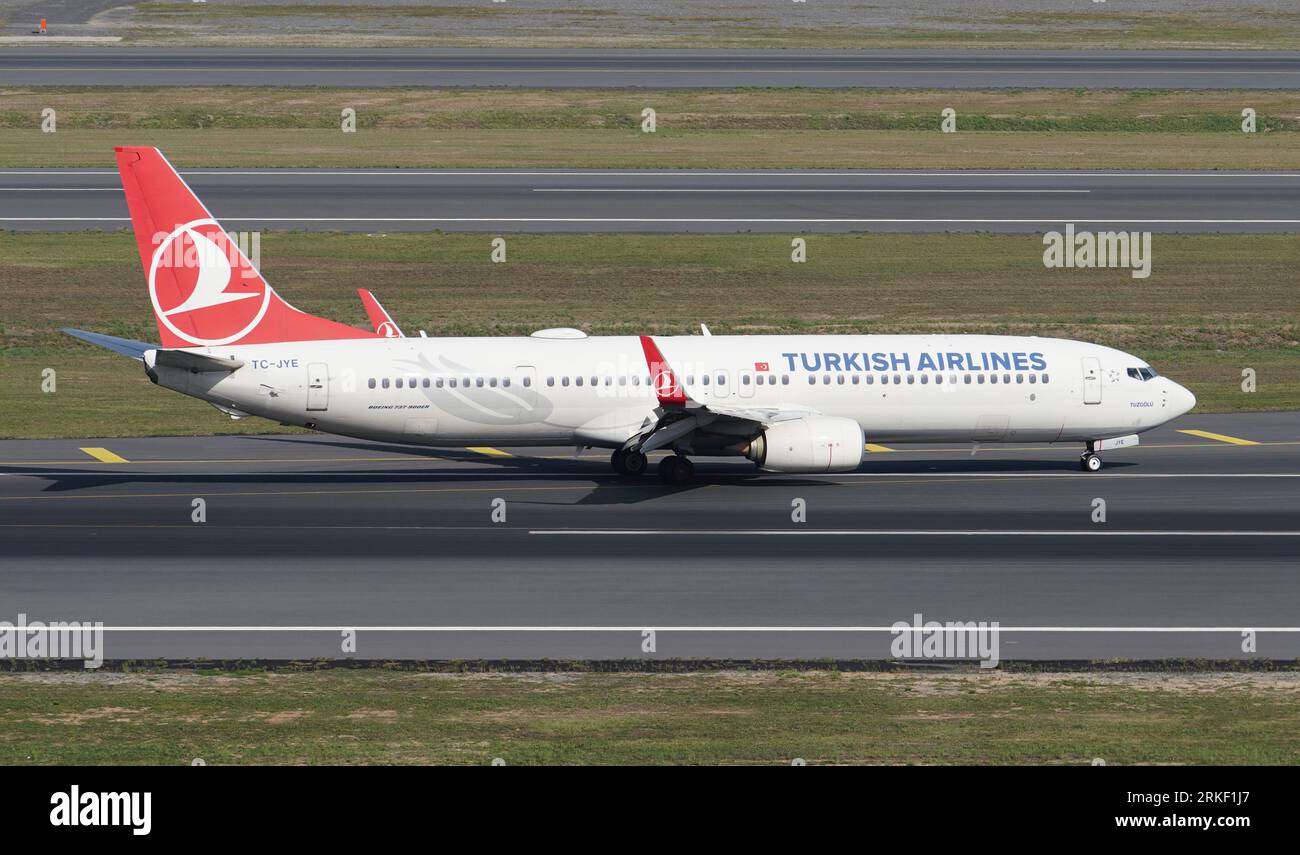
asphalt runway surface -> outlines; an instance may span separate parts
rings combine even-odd
[[[517,232],[960,231],[1042,232],[1073,222],[1080,228],[1099,227],[1166,232],[1295,232],[1300,226],[1300,172],[866,171],[370,170],[210,169],[183,171],[184,178],[225,225],[238,230],[279,229],[365,231],[424,230]],[[0,170],[0,228],[38,231],[126,228],[130,223],[116,170]]]
[[[918,88],[1085,87],[1158,89],[1287,88],[1300,85],[1300,52],[1224,51],[844,50],[389,49],[189,48],[9,46],[0,57],[0,85],[113,86],[301,86],[380,87],[405,86],[575,88],[703,88],[744,86]]]
[[[564,449],[425,449],[319,436],[0,441],[0,619],[104,621],[107,658],[274,658],[339,656],[343,630],[356,628],[361,658],[888,658],[894,621],[998,621],[1003,659],[1297,657],[1300,621],[1300,413],[1194,415],[1144,436],[1141,447],[1108,453],[1101,473],[1082,473],[1073,446],[906,446],[871,453],[856,474],[819,476],[762,475],[746,462],[700,459],[694,485],[670,490],[652,476],[631,483],[610,472],[605,452]],[[1241,631],[1258,630],[1256,653],[1242,654]],[[793,500],[806,501],[806,523],[792,521]],[[192,521],[195,498],[205,500],[207,522]],[[655,629],[655,651],[642,651],[644,629]],[[1098,497],[1106,502],[1106,522],[1092,521]],[[491,519],[496,499],[504,500],[505,521]],[[126,462],[102,463],[102,448]]]

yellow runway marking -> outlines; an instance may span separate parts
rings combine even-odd
[[[870,452],[891,452],[896,450],[894,449],[883,445],[868,443],[865,446],[866,450]]]
[[[514,456],[509,453],[492,447],[466,447],[466,450],[476,453],[488,456],[509,457]]]
[[[1262,443],[1253,441],[1201,430],[1189,429],[1179,429],[1178,432],[1189,435],[1235,445],[1258,445]]]
[[[102,447],[84,447],[79,450],[104,463],[129,463],[126,459]]]

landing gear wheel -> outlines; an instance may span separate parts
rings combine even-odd
[[[661,481],[671,486],[686,486],[693,477],[693,464],[686,458],[679,455],[671,455],[663,459],[658,465],[658,474]]]
[[[1084,471],[1093,472],[1099,471],[1102,466],[1102,460],[1096,453],[1088,452],[1081,457],[1080,463],[1081,467]]]
[[[619,449],[614,452],[611,458],[611,465],[617,473],[626,477],[637,477],[644,473],[647,466],[647,461],[645,455],[637,449]]]

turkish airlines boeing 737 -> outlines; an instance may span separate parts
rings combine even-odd
[[[1137,444],[1139,435],[1192,409],[1195,396],[1130,354],[1094,344],[1050,338],[966,335],[708,336],[589,336],[576,329],[544,329],[522,338],[433,338],[404,336],[370,292],[361,293],[374,332],[303,313],[282,300],[156,148],[124,147],[116,155],[160,337],[157,345],[71,329],[67,333],[140,360],[152,382],[205,401],[232,417],[254,416],[355,438],[430,446],[571,444],[612,449],[612,467],[628,477],[641,474],[653,449],[672,450],[657,466],[663,482],[684,485],[694,473],[688,455],[742,455],[766,471],[793,473],[851,472],[862,463],[865,442],[1072,442],[1085,444],[1080,465],[1089,472],[1101,468],[1098,452]]]

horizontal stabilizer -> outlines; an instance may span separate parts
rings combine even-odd
[[[71,328],[62,328],[62,332],[87,342],[107,349],[125,356],[142,360],[146,351],[157,349],[159,345]]]
[[[243,366],[245,362],[232,358],[221,358],[179,350],[160,349],[155,351],[150,367],[157,366],[169,367],[201,373],[214,372],[231,372]],[[147,364],[151,361],[146,359]]]

